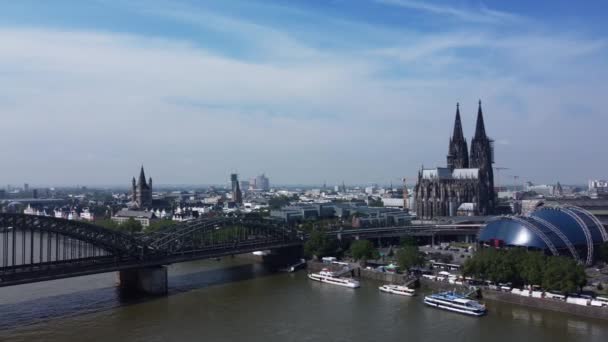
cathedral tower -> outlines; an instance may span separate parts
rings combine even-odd
[[[471,144],[470,163],[470,167],[479,169],[480,184],[483,188],[477,201],[479,208],[480,214],[485,215],[492,214],[494,209],[495,199],[493,172],[494,155],[493,146],[493,142],[486,134],[481,105],[481,100],[479,103],[475,134]]]
[[[457,102],[457,107],[455,120],[453,133],[450,139],[449,149],[447,157],[447,166],[452,171],[456,168],[469,168],[469,159],[467,142],[464,137],[460,115],[459,110],[459,105]]]
[[[143,208],[151,206],[152,202],[152,178],[149,178],[149,182],[146,182],[144,169],[142,165],[137,183],[134,177],[132,180],[132,198],[138,208],[143,209]]]

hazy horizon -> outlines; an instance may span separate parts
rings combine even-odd
[[[267,0],[247,1],[129,1],[25,1],[0,3],[0,112],[3,116],[0,184],[100,185],[128,184],[142,163],[156,184],[225,184],[233,171],[245,179],[266,172],[272,184],[398,184],[404,176],[412,184],[420,167],[444,166],[456,108],[459,101],[465,136],[470,143],[474,130],[478,99],[482,100],[486,131],[495,141],[496,166],[510,168],[495,175],[497,185],[513,184],[513,175],[519,176],[518,182],[585,184],[588,179],[608,178],[608,154],[601,150],[608,121],[603,98],[607,92],[608,60],[607,28],[603,16],[608,6],[601,2],[538,1],[430,2],[407,0],[306,1]]]

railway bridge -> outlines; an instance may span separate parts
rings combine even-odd
[[[279,250],[303,245],[308,236],[295,228],[284,223],[259,218],[243,217],[226,217],[204,218],[186,222],[154,232],[133,235],[108,229],[85,222],[33,215],[1,213],[0,218],[0,287],[107,272],[119,271],[120,287],[153,294],[162,294],[167,292],[167,276],[166,265],[182,262],[240,254],[263,250]],[[480,227],[427,225],[346,229],[330,231],[326,234],[342,239],[377,238],[410,235],[434,236],[438,234],[454,235],[475,234]]]

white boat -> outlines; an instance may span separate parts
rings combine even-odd
[[[487,311],[484,305],[474,300],[466,298],[465,296],[452,292],[441,292],[443,293],[434,294],[427,296],[424,299],[425,304],[442,309],[474,316],[483,316]]]
[[[305,259],[300,259],[300,262],[297,263],[287,267],[279,269],[279,271],[292,273],[293,272],[306,265],[306,263]]]
[[[308,275],[309,279],[335,285],[347,287],[352,288],[356,288],[360,287],[359,282],[353,279],[349,278],[344,278],[335,276],[334,274],[326,269],[324,269],[318,273],[309,273]]]
[[[408,287],[407,286],[397,285],[386,284],[379,287],[379,290],[383,292],[407,296],[414,296],[415,294],[415,290]]]

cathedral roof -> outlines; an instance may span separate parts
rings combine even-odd
[[[422,169],[422,178],[425,179],[475,179],[479,178],[479,169],[475,168],[466,168],[454,169],[451,173],[449,168],[438,167],[434,169]]]
[[[462,169],[455,169],[452,173],[452,177],[456,179],[477,179],[479,176],[479,169],[475,168],[464,168]]]
[[[426,169],[422,170],[422,178],[425,179],[450,179],[452,176],[449,168],[443,168],[437,167],[439,168],[431,169]]]

